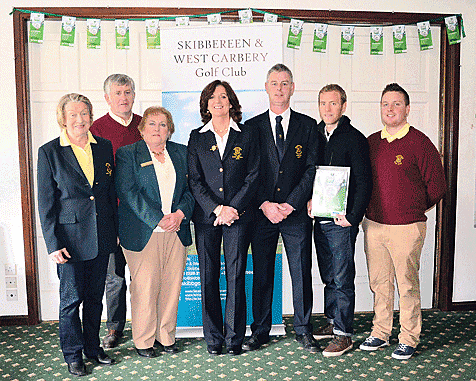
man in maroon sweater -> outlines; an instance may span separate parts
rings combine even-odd
[[[363,224],[365,249],[368,267],[370,288],[374,294],[374,317],[371,335],[360,345],[360,349],[369,351],[388,346],[393,324],[394,282],[396,277],[399,295],[400,323],[399,343],[391,357],[401,360],[409,359],[413,354],[419,342],[422,322],[421,311],[419,272],[420,256],[426,233],[426,211],[435,205],[446,193],[446,183],[439,153],[427,136],[407,123],[407,119],[410,109],[409,94],[397,83],[386,85],[381,98],[381,117],[384,127],[382,131],[373,134],[368,137],[373,181],[373,191]]]
[[[112,74],[104,82],[105,99],[111,109],[108,113],[94,122],[90,129],[92,134],[112,141],[114,155],[119,147],[137,142],[141,137],[138,127],[141,117],[132,113],[132,109],[135,96],[135,90],[134,81],[129,76],[122,74]],[[122,336],[126,319],[126,292],[125,269],[126,262],[120,246],[118,245],[116,252],[110,256],[109,261],[106,280],[107,323],[108,333],[103,340],[103,348],[113,348],[117,346],[118,339]]]

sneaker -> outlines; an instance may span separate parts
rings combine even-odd
[[[350,336],[339,335],[335,335],[334,337],[327,347],[322,353],[324,357],[332,357],[339,356],[351,349],[352,349],[353,345],[352,341]]]
[[[333,331],[334,325],[331,323],[329,323],[324,326],[321,327],[317,330],[313,332],[313,335],[315,339],[317,339],[332,338],[334,335]]]
[[[388,346],[389,346],[389,342],[380,339],[372,336],[370,336],[358,347],[362,350],[370,351],[374,351],[378,349],[378,348],[382,348]]]
[[[405,344],[399,343],[397,347],[393,353],[392,352],[392,357],[399,360],[406,360],[411,358],[414,353],[416,349],[416,348],[410,346]]]
[[[311,333],[300,334],[296,334],[296,341],[297,341],[302,344],[303,349],[304,349],[312,353],[314,353],[318,352],[318,345]]]

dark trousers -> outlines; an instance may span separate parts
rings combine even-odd
[[[125,277],[125,270],[126,262],[120,245],[117,246],[116,252],[110,255],[107,271],[106,282],[106,296],[107,316],[107,320],[106,324],[108,329],[112,330],[123,331],[124,329],[126,318],[126,293],[127,287]]]
[[[96,356],[103,351],[100,345],[99,333],[101,320],[102,306],[102,300],[104,292],[106,274],[109,255],[100,255],[91,260],[75,262],[69,262],[57,265],[57,271],[60,283],[59,333],[62,352],[67,363],[76,362],[82,360],[82,352],[89,357]],[[78,313],[82,302],[82,322]]]
[[[247,236],[248,223],[236,223],[229,227],[225,225],[217,226],[206,224],[195,224],[196,245],[199,260],[202,303],[202,314],[204,337],[207,345],[222,345],[224,341],[227,348],[242,345],[246,328],[246,309],[245,276],[247,254],[249,243]],[[223,320],[220,296],[219,281],[221,269],[220,253],[222,238],[225,262],[226,288],[225,316]]]
[[[254,226],[251,243],[253,259],[253,289],[252,296],[253,322],[251,326],[252,332],[257,335],[263,342],[268,340],[272,322],[272,305],[276,251],[279,235],[281,233],[287,257],[292,284],[294,315],[294,327],[296,334],[312,333],[312,327],[310,320],[312,309],[311,256],[312,234],[312,220],[293,224],[287,224],[283,223],[273,224],[266,218],[261,218]]]
[[[355,303],[355,287],[354,283],[355,273],[355,266],[354,259],[356,238],[358,233],[358,226],[342,227],[333,222],[322,224],[315,220],[314,231],[314,238],[320,274],[322,280],[325,285],[324,292],[324,312],[328,320],[334,324],[334,333],[349,336],[353,333],[353,323]]]

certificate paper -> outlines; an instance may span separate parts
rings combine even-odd
[[[345,215],[346,211],[348,191],[348,186],[350,174],[350,167],[318,166],[316,170],[316,174],[314,183],[312,199],[312,206],[311,215],[319,217],[325,217],[332,218],[339,214]]]

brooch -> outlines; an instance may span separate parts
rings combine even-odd
[[[107,175],[112,176],[112,171],[113,173],[111,166],[111,164],[109,163],[105,163],[106,169],[106,171]]]
[[[301,158],[303,153],[302,150],[302,145],[296,145],[295,147],[296,151],[295,153],[297,158]]]
[[[237,160],[242,159],[243,157],[242,152],[242,148],[240,147],[235,147],[233,150],[234,153],[232,157],[233,158]]]
[[[213,145],[210,150],[213,151],[214,151],[218,148],[217,145]]]

